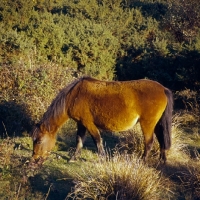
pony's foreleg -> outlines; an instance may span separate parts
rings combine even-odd
[[[96,126],[94,125],[89,124],[91,125],[88,127],[87,128],[91,135],[94,142],[96,146],[98,151],[98,155],[101,156],[105,156],[105,151],[103,147],[103,142],[101,137],[100,132]]]
[[[81,125],[83,124],[78,123],[77,126],[78,127],[76,139],[76,150],[73,156],[71,157],[70,162],[72,162],[76,161],[79,156],[80,156],[82,147],[83,147],[83,142],[84,144],[86,134],[86,130],[85,126]]]

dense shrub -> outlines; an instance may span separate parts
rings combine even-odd
[[[200,8],[199,1],[197,0],[188,0],[184,1],[180,0],[168,0],[168,11],[165,16],[164,19],[164,23],[167,28],[175,35],[175,39],[180,42],[185,41],[190,41],[195,39],[199,31],[200,23]]]
[[[159,20],[153,23],[153,30],[149,32],[148,40],[141,34],[142,41],[146,41],[144,48],[140,45],[139,49],[134,48],[134,45],[127,48],[127,55],[119,59],[117,65],[117,76],[122,80],[144,78],[144,77],[156,80],[173,89],[176,90],[184,89],[185,87],[199,89],[199,82],[197,77],[199,76],[199,55],[200,51],[199,36],[199,30],[200,32],[198,21],[200,8],[196,1],[173,1],[169,0],[165,1],[159,1],[159,2],[150,0],[138,1],[131,1],[131,7],[141,7],[141,11],[145,17],[152,16]],[[179,38],[177,35],[181,30],[181,35]],[[194,12],[190,12],[193,8]],[[192,35],[188,33],[192,31]]]
[[[2,107],[5,102],[12,105],[18,104],[25,108],[22,113],[26,110],[27,114],[34,121],[40,118],[41,114],[45,111],[52,99],[58,92],[62,88],[74,78],[83,75],[88,75],[107,80],[117,79],[122,80],[145,78],[153,79],[160,82],[174,90],[189,88],[198,90],[200,86],[199,77],[200,73],[199,66],[200,36],[200,31],[198,22],[199,16],[199,8],[197,1],[193,0],[190,5],[187,1],[183,1],[164,0],[160,1],[150,0],[135,0],[129,1],[119,0],[115,1],[105,0],[98,1],[92,0],[85,1],[81,0],[44,1],[20,0],[15,1],[9,0],[8,1],[2,0],[0,7],[0,101]],[[182,30],[181,40],[177,36],[177,32]],[[2,116],[3,122],[8,117]],[[190,32],[194,33],[190,36],[186,36]],[[194,12],[189,12],[192,8]]]
[[[16,65],[19,61],[31,66],[33,61],[37,64],[45,63],[49,61],[61,65],[66,65],[70,64],[70,67],[83,73],[103,79],[114,79],[116,69],[118,79],[133,79],[144,77],[155,79],[169,85],[175,86],[179,81],[182,85],[188,78],[188,72],[192,71],[192,73],[199,71],[196,65],[191,66],[191,60],[196,57],[199,57],[200,42],[199,35],[199,6],[197,1],[175,1],[171,0],[155,1],[150,0],[128,1],[118,0],[113,2],[106,0],[98,1],[94,0],[90,1],[45,1],[28,1],[20,0],[14,2],[10,0],[8,1],[3,1],[0,7],[0,18],[1,22],[0,35],[0,63]],[[181,62],[184,57],[184,66],[177,66],[177,60]],[[196,76],[192,82],[198,82]],[[200,63],[198,59],[195,59],[196,63]],[[189,66],[194,69],[188,70]],[[194,55],[189,52],[196,52]]]

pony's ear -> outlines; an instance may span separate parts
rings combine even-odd
[[[37,139],[39,131],[37,130],[40,129],[40,124],[36,123],[38,124],[35,124],[35,125],[32,132],[32,138],[34,142],[36,139]]]
[[[39,127],[40,131],[44,133],[46,130],[45,124],[43,123],[39,125]]]
[[[38,123],[36,123],[34,127],[36,128],[40,128],[40,124]]]

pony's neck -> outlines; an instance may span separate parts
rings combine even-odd
[[[68,119],[68,116],[64,115],[66,116],[59,116],[61,117],[54,119],[56,118],[49,118],[48,121],[44,122],[43,123],[43,128],[48,132],[55,136],[57,133],[59,129]]]
[[[65,114],[64,114],[60,116],[55,120],[55,124],[58,128],[58,129],[67,121],[69,117]]]

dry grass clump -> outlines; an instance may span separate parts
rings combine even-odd
[[[13,155],[14,145],[14,140],[8,137],[9,138],[4,139],[0,141],[0,169],[1,171],[2,169],[2,173],[0,170],[0,178],[2,176],[3,170],[4,169],[8,168],[9,164],[10,166],[11,158],[12,153]]]
[[[121,155],[118,153],[112,157],[108,156],[107,155],[107,159],[100,160],[99,162],[93,163],[89,165],[85,165],[81,169],[83,173],[77,172],[72,172],[75,177],[75,186],[72,192],[68,194],[67,199],[103,199],[108,199],[127,200],[131,199],[138,200],[147,200],[152,199],[156,200],[170,194],[167,186],[166,188],[165,180],[163,180],[160,173],[154,169],[150,168],[145,165],[138,159],[133,155],[131,156],[127,154]]]
[[[189,157],[189,152],[187,146],[188,146],[189,138],[186,138],[181,127],[180,117],[177,113],[173,118],[172,129],[172,145],[169,151],[168,152],[168,156],[169,156],[171,160],[180,160],[180,159],[186,162],[188,161]]]
[[[6,137],[8,138],[2,139],[0,141],[0,197],[4,197],[6,193],[7,194],[11,193],[10,183],[11,173],[11,158],[14,151],[14,141],[12,138]]]
[[[130,153],[134,153],[132,152],[142,155],[144,148],[144,139],[142,131],[139,123],[138,123],[131,129],[127,131],[122,132],[119,139],[120,141],[117,147],[120,151],[124,151]]]

